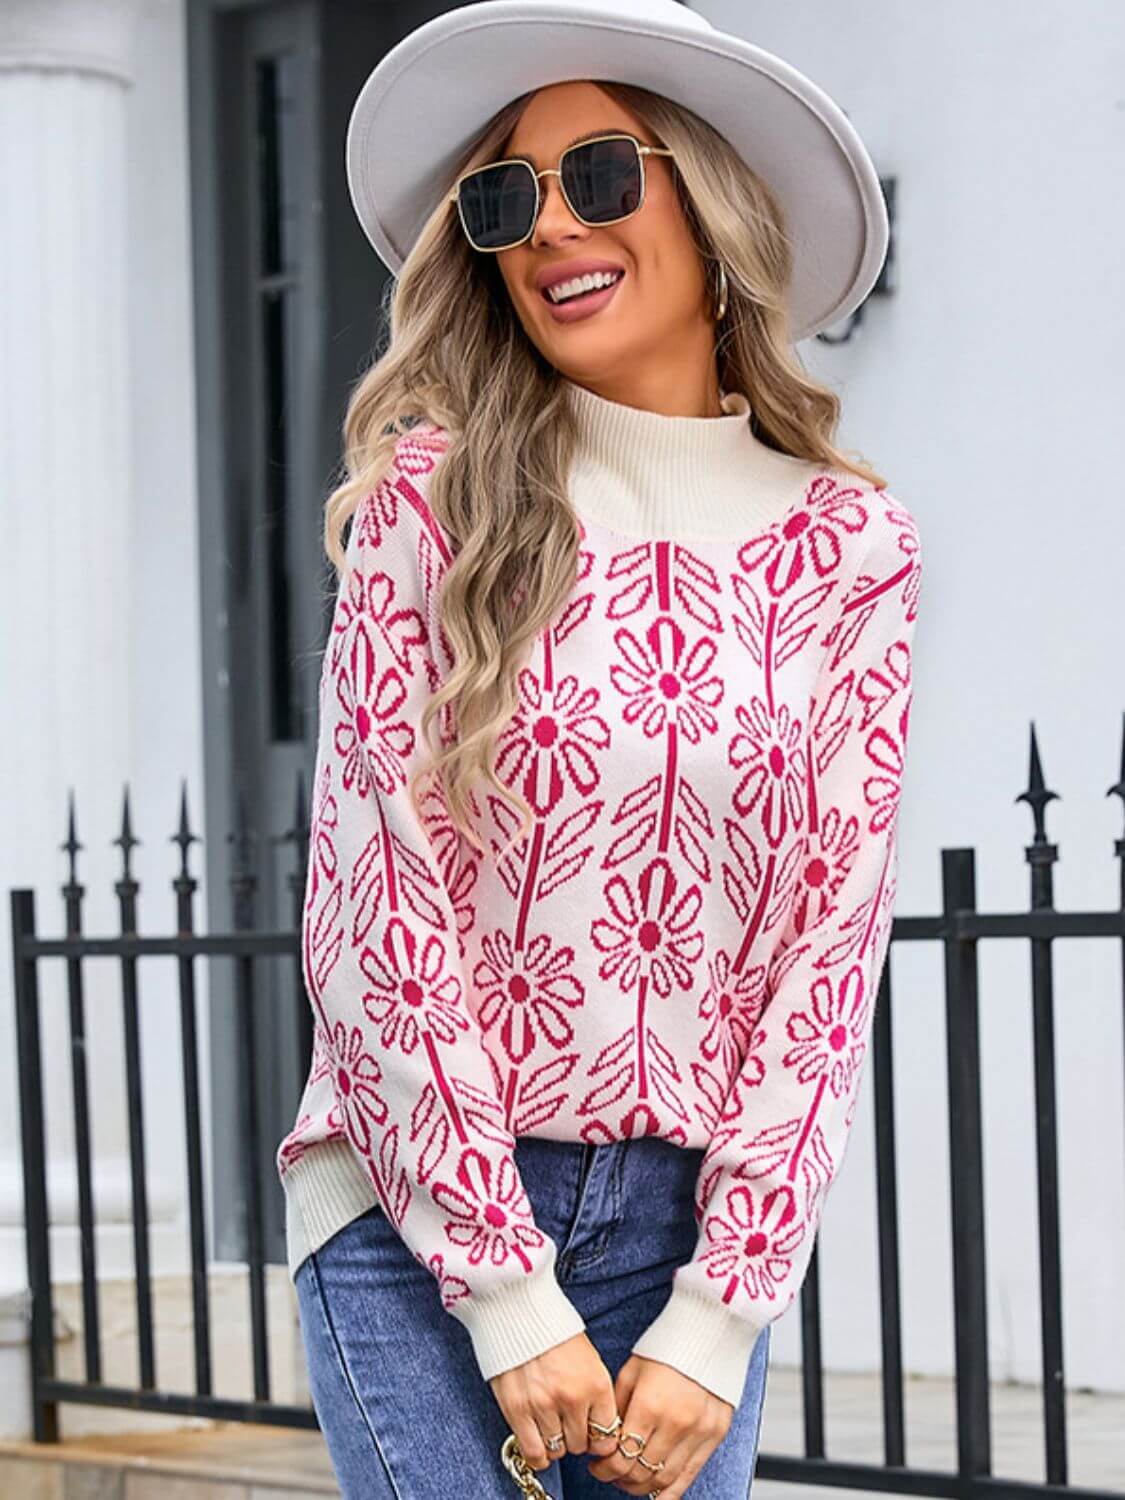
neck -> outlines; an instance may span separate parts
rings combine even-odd
[[[808,468],[804,461],[776,452],[753,434],[750,423],[751,407],[746,395],[731,391],[722,397],[722,415],[711,417],[672,416],[611,401],[563,377],[579,430],[579,443],[570,477],[570,497],[576,513],[618,534],[654,539],[705,540],[737,540],[768,526],[797,501],[807,480]]]

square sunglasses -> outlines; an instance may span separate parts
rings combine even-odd
[[[646,145],[627,133],[609,133],[565,148],[559,158],[557,168],[536,172],[528,161],[518,158],[506,159],[469,170],[458,178],[448,200],[457,204],[462,227],[473,249],[492,254],[522,244],[533,232],[541,206],[540,178],[545,175],[558,175],[562,193],[574,217],[592,228],[622,221],[638,211],[645,200],[644,156],[651,154],[673,157],[672,149]]]

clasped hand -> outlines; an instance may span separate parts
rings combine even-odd
[[[679,1500],[729,1429],[735,1408],[668,1364],[631,1353],[614,1380],[587,1334],[583,1331],[521,1365],[491,1378],[490,1386],[530,1468],[542,1471],[565,1450],[560,1445],[549,1452],[544,1439],[562,1433],[566,1452],[592,1454],[590,1473],[630,1494],[645,1496],[659,1490],[660,1500]],[[610,1428],[619,1413],[623,1422],[612,1437],[591,1436],[587,1420]],[[662,1464],[655,1472],[631,1456],[639,1450],[650,1465]],[[619,1439],[628,1451],[619,1451]]]

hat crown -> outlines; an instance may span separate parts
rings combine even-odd
[[[663,26],[674,25],[713,32],[714,28],[709,20],[678,0],[569,0],[562,6],[555,0],[492,0],[489,9],[500,12],[508,2],[524,16],[541,12],[546,16],[561,9],[571,18],[586,12],[590,19],[609,21],[618,18],[633,25],[643,22],[657,23]]]

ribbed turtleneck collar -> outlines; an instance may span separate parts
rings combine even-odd
[[[742,539],[778,519],[800,496],[811,472],[808,463],[770,448],[751,432],[749,399],[739,391],[722,396],[723,415],[714,417],[671,416],[611,401],[564,377],[581,435],[570,477],[570,497],[576,514],[621,535],[690,541]]]

